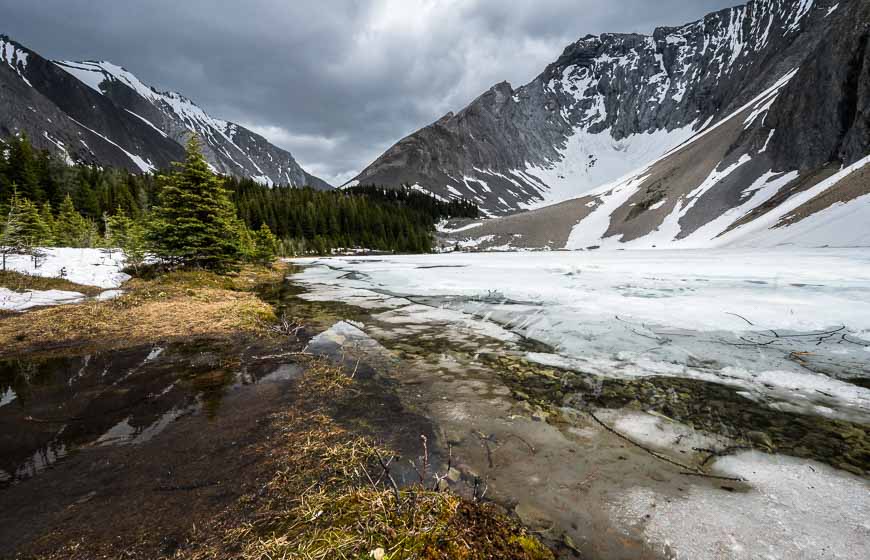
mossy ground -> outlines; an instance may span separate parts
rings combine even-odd
[[[861,476],[870,475],[870,437],[866,426],[853,422],[778,410],[742,397],[734,388],[702,380],[665,377],[652,377],[632,380],[608,379],[540,366],[512,356],[485,356],[498,370],[517,398],[557,413],[560,406],[618,409],[623,408],[655,412],[694,428],[732,438],[739,446],[771,453],[776,452],[819,461]]]

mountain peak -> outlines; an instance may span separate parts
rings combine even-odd
[[[95,164],[123,166],[136,171],[147,171],[168,166],[182,157],[184,144],[192,133],[202,138],[204,154],[214,170],[223,174],[250,178],[265,185],[310,185],[320,188],[331,188],[325,182],[305,172],[290,153],[271,144],[263,137],[237,124],[212,116],[182,93],[161,90],[145,83],[124,67],[106,60],[69,61],[61,60],[50,62],[3,36],[0,40],[0,58],[30,88],[20,91],[15,103],[25,110],[0,111],[0,133],[11,134],[23,130],[42,148],[60,153],[69,160],[77,159]],[[15,80],[0,73],[0,81],[9,80],[10,89]]]
[[[444,198],[468,197],[494,217],[529,210],[535,211],[474,230],[494,246],[565,247],[573,227],[574,248],[613,238],[625,243],[683,242],[696,236],[720,235],[751,222],[844,166],[855,165],[870,153],[868,126],[856,115],[866,115],[867,63],[870,58],[870,2],[843,0],[755,0],[679,26],[657,28],[652,35],[619,32],[585,36],[566,47],[561,56],[531,82],[514,90],[508,84],[496,84],[450,119],[418,131],[391,148],[359,174],[359,181],[389,185],[412,184]],[[853,175],[849,193],[830,194],[803,210],[809,215],[836,200],[850,200],[870,187],[856,188]]]

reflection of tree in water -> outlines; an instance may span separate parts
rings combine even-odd
[[[198,374],[190,380],[190,386],[197,395],[203,404],[204,410],[209,418],[214,418],[218,411],[227,392],[228,387],[232,385],[236,380],[236,375],[235,371],[228,369],[219,369]]]

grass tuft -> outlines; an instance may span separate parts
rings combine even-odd
[[[258,506],[251,522],[231,525],[219,539],[208,546],[198,546],[186,557],[195,560],[228,556],[247,560],[286,559],[313,560],[341,559],[424,560],[482,560],[486,559],[553,560],[553,555],[540,541],[493,505],[469,501],[449,491],[436,491],[416,485],[395,490],[388,482],[381,462],[393,456],[392,451],[368,437],[349,432],[322,411],[289,410],[272,418],[280,431],[286,452],[275,458],[274,475],[258,494],[247,499]],[[318,402],[348,388],[352,382],[338,367],[315,359],[302,378],[309,399]]]

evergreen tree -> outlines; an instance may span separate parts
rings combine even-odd
[[[50,202],[47,201],[43,203],[40,209],[40,217],[42,221],[47,229],[48,233],[46,240],[44,242],[45,245],[52,245],[56,243],[54,235],[55,227],[55,221]]]
[[[95,238],[94,224],[87,221],[77,212],[70,196],[68,194],[62,202],[57,216],[54,222],[54,240],[59,246],[72,247],[91,247]]]
[[[13,197],[12,205],[17,207],[18,220],[20,225],[19,235],[23,237],[28,245],[33,246],[43,245],[49,242],[51,238],[51,233],[47,226],[43,221],[36,205],[26,198],[20,199]]]
[[[110,247],[117,247],[124,251],[127,266],[136,271],[145,263],[147,255],[146,232],[144,225],[140,221],[132,220],[120,206],[117,213],[107,219],[107,228],[109,232],[108,242]]]
[[[186,161],[169,174],[159,176],[159,206],[154,209],[153,225],[149,237],[159,258],[174,264],[219,269],[228,268],[239,261],[239,238],[234,207],[220,179],[213,174],[201,152],[199,140],[193,135],[187,145]]]
[[[17,191],[18,196],[37,202],[41,201],[44,194],[39,184],[37,165],[30,142],[26,135],[22,134],[21,138],[14,138],[10,141],[8,158],[5,166],[4,173],[7,183],[12,186],[11,191]]]
[[[267,224],[263,223],[260,228],[256,232],[254,236],[254,242],[255,248],[253,256],[254,262],[264,265],[270,265],[275,259],[278,246],[277,239]]]
[[[10,202],[5,218],[0,229],[0,255],[2,255],[2,270],[6,272],[7,255],[14,254],[27,254],[31,249],[26,237],[23,233],[24,230],[20,212],[20,207],[17,194],[13,194],[13,198]]]
[[[237,220],[235,225],[238,241],[238,245],[239,255],[241,259],[249,262],[253,261],[256,251],[256,242],[254,234],[251,230],[247,228],[242,220]]]

